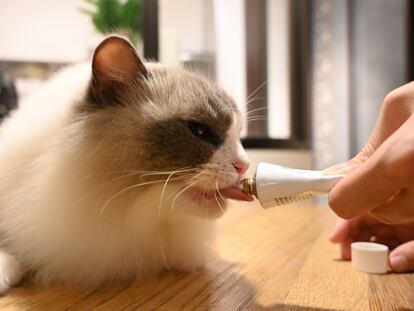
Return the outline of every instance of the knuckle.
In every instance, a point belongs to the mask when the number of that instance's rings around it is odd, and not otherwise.
[[[400,89],[397,89],[390,92],[385,96],[384,101],[384,105],[385,107],[394,106],[402,101],[400,100],[404,98],[404,97]]]
[[[329,205],[332,210],[341,218],[346,219],[348,220],[356,217],[357,216],[354,211],[347,206],[347,204],[343,204],[341,201],[336,195],[332,194],[333,195],[329,195],[328,200]]]
[[[400,217],[397,217],[384,212],[380,210],[381,211],[372,210],[374,211],[370,211],[370,214],[376,218],[381,222],[388,225],[392,225],[396,224],[401,223],[401,221]]]
[[[393,110],[403,106],[405,110],[406,109],[405,105],[414,106],[411,99],[414,97],[414,83],[412,82],[391,91],[385,96],[383,103],[384,108],[388,110],[388,109]]]
[[[414,161],[414,132],[407,134],[411,137],[406,137],[389,148],[376,163],[376,171],[380,179],[395,183],[412,183],[413,179],[414,171],[414,167],[412,164]]]
[[[395,162],[392,158],[388,157],[384,157],[377,163],[376,164],[376,171],[378,175],[379,180],[376,181],[378,182],[383,180],[392,181],[397,181],[400,177],[398,172],[395,167]]]
[[[342,209],[338,212],[337,213],[338,216],[344,219],[349,220],[356,218],[358,215],[353,211],[348,208],[344,208],[346,209]]]

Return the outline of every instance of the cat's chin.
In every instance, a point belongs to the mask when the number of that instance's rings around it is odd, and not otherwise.
[[[221,216],[227,209],[227,201],[220,192],[211,190],[206,190],[195,187],[191,187],[186,191],[185,195],[192,201],[200,208],[204,210],[203,216],[204,214],[209,218],[216,218]]]
[[[239,187],[235,186],[230,186],[225,188],[215,189],[204,189],[196,187],[192,187],[188,188],[185,192],[193,201],[198,201],[202,204],[208,205],[208,206],[212,205],[216,205],[220,208],[220,204],[225,203],[226,199],[230,199],[250,202],[254,200],[253,196],[243,193]]]
[[[185,191],[185,195],[192,201],[201,209],[203,210],[203,217],[212,218],[217,218],[224,214],[227,209],[227,200],[230,199],[245,201],[252,201],[254,198],[241,192],[240,189],[234,186],[218,189],[203,189],[196,187],[190,187]]]

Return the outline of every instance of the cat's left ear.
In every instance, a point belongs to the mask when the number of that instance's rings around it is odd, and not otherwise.
[[[117,36],[111,36],[102,41],[96,49],[94,53],[92,64],[92,96],[97,103],[104,105],[114,103],[119,95],[125,87],[137,81],[148,78],[148,72],[143,63],[138,56],[134,47],[124,38]]]

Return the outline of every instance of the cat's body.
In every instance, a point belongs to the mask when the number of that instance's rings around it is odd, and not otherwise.
[[[133,281],[166,269],[191,270],[201,266],[206,258],[213,233],[212,219],[221,215],[226,202],[222,197],[247,199],[233,189],[247,167],[247,160],[239,140],[240,119],[233,102],[219,89],[205,80],[179,69],[167,69],[155,64],[144,66],[124,39],[112,37],[103,42],[95,53],[91,72],[91,65],[80,65],[65,71],[53,80],[39,93],[21,106],[0,128],[0,291],[4,291],[18,282],[24,273],[30,271],[40,283],[56,282],[95,285],[115,281]]]

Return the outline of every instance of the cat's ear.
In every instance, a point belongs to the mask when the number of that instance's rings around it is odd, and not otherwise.
[[[102,41],[95,50],[92,62],[92,83],[91,88],[93,99],[100,104],[109,104],[115,102],[117,98],[124,88],[133,83],[147,78],[148,74],[147,70],[137,54],[134,47],[124,38],[117,36],[111,36]]]

